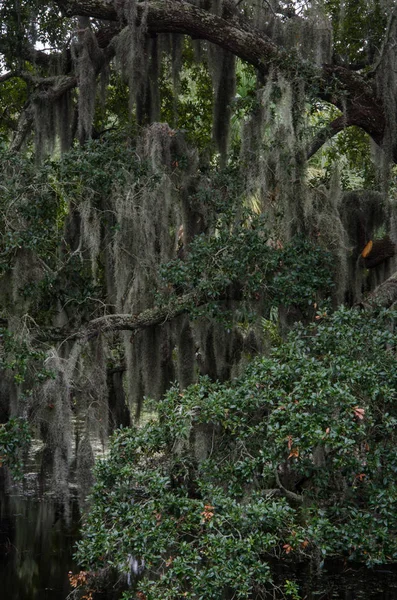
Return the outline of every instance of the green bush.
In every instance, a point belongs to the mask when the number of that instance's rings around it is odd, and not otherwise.
[[[271,559],[282,556],[291,561],[340,556],[370,564],[397,560],[396,410],[396,335],[392,328],[396,313],[390,310],[370,313],[342,308],[331,315],[322,314],[311,327],[297,327],[271,355],[254,360],[242,377],[224,385],[204,378],[181,393],[177,385],[168,392],[158,407],[158,419],[141,428],[123,429],[114,436],[109,457],[97,465],[92,504],[77,553],[78,561],[93,571],[112,569],[129,573],[132,557],[145,566],[137,587],[125,593],[125,598],[170,599],[187,597],[206,600],[225,598],[261,598],[264,590],[272,586]]]

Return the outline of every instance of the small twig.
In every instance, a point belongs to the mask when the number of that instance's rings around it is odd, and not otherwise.
[[[275,476],[277,485],[287,498],[294,502],[303,503],[303,498],[302,496],[291,491],[286,489],[282,484],[279,477],[278,471],[277,467],[275,470]]]

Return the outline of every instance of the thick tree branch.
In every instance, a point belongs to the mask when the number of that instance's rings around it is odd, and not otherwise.
[[[332,65],[323,65],[323,72],[319,90],[319,97],[338,107],[343,112],[346,123],[360,127],[369,134],[378,145],[382,144],[386,124],[384,111],[381,99],[377,97],[374,81],[358,73],[353,72],[344,67]],[[397,155],[393,158],[397,160]]]
[[[108,315],[94,319],[80,329],[74,332],[66,331],[61,328],[52,328],[38,331],[34,337],[38,341],[60,341],[78,339],[87,340],[95,337],[102,333],[118,331],[127,331],[136,332],[142,329],[155,325],[159,325],[171,320],[190,309],[193,305],[198,306],[206,302],[205,297],[200,296],[196,293],[192,292],[176,298],[166,306],[149,308],[136,315],[124,314]]]
[[[188,311],[194,306],[202,306],[208,301],[207,297],[196,292],[190,292],[174,299],[166,306],[155,307],[147,309],[136,315],[124,314],[108,315],[94,319],[74,332],[63,328],[52,328],[40,329],[32,336],[36,341],[45,342],[50,342],[70,340],[89,340],[103,333],[119,331],[130,331],[134,334],[140,330],[156,325],[160,325],[171,320]],[[397,272],[379,286],[362,302],[358,306],[369,310],[375,307],[381,307],[388,308],[397,301]]]
[[[198,8],[182,0],[155,0],[149,3],[146,21],[148,33],[177,33],[186,34],[198,39],[204,39],[213,43],[219,45],[252,64],[260,71],[267,73],[271,64],[287,57],[287,53],[280,49],[268,38],[257,31],[248,29],[246,23],[236,18],[225,19],[207,11]],[[120,21],[120,16],[117,12],[113,3],[109,3],[104,0],[56,0],[66,16],[86,16],[113,21]],[[138,6],[138,17],[140,17],[145,7],[142,1]]]
[[[374,81],[341,65],[323,65],[322,69],[310,68],[301,62],[298,57],[278,46],[268,37],[261,32],[250,26],[235,13],[229,13],[228,18],[223,18],[182,0],[154,0],[149,2],[147,16],[147,28],[149,34],[164,33],[179,33],[206,40],[220,46],[253,65],[259,72],[266,75],[272,66],[302,76],[306,73],[311,85],[317,87],[317,96],[330,102],[344,112],[344,119],[350,125],[356,125],[366,131],[378,145],[382,143],[385,129],[385,117],[381,100],[377,98]],[[116,10],[113,3],[106,0],[56,0],[66,16],[75,16],[80,15],[120,22],[120,15]],[[325,130],[321,137],[317,139],[312,149],[327,139]],[[141,2],[138,6],[138,19],[142,14],[145,3]],[[330,136],[334,134],[331,127]],[[397,162],[397,149],[395,158]]]
[[[345,115],[319,134],[308,149],[309,158],[328,139],[342,128],[342,119],[349,125],[355,125],[366,131],[378,145],[382,144],[385,128],[385,116],[381,99],[377,98],[374,82],[372,78],[355,72],[341,65],[325,65],[321,68],[309,67],[301,62],[298,57],[280,47],[263,33],[250,26],[246,21],[239,17],[235,8],[229,9],[228,2],[223,14],[224,18],[202,9],[182,0],[152,0],[147,5],[143,2],[138,3],[138,18],[142,17],[142,11],[147,8],[146,25],[149,34],[166,33],[179,33],[206,40],[220,46],[253,65],[260,72],[266,76],[272,66],[296,75],[306,77],[311,86],[317,88],[316,92],[317,96],[333,104],[343,111]],[[110,42],[119,29],[123,27],[122,12],[116,10],[115,3],[107,0],[55,0],[66,16],[86,16],[115,23],[98,33],[100,46],[105,49],[106,61],[111,58],[114,51]],[[52,90],[47,87],[45,93],[48,98],[57,99],[70,88],[77,86],[77,79],[72,76],[61,84],[57,83]],[[51,56],[33,48],[25,47],[25,59],[40,65],[49,67]],[[5,51],[2,47],[7,41],[0,39],[0,52]],[[394,159],[397,163],[397,143]]]
[[[349,126],[344,116],[340,116],[331,122],[317,133],[317,134],[307,147],[306,151],[306,155],[307,159],[311,158],[325,143],[338,133],[344,129]]]

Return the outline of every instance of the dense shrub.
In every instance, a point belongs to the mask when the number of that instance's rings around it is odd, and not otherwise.
[[[181,393],[177,386],[170,390],[158,407],[158,417],[143,428],[123,429],[114,437],[109,458],[97,464],[92,506],[78,551],[78,560],[94,571],[111,568],[127,573],[142,569],[140,580],[124,597],[168,600],[185,597],[207,599],[260,597],[272,586],[271,558],[282,556],[288,560],[323,559],[330,556],[341,556],[370,564],[397,560],[396,475],[396,340],[393,311],[368,313],[342,308],[331,315],[322,314],[309,328],[297,327],[270,356],[255,359],[241,378],[222,385],[204,378]]]

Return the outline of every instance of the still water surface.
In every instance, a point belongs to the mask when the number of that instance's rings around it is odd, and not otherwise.
[[[68,516],[59,503],[48,500],[39,500],[16,495],[5,494],[4,487],[0,485],[0,600],[64,600],[71,591],[68,579],[68,571],[75,568],[72,557],[74,544],[78,535],[78,523],[79,517],[76,506],[72,504]]]

